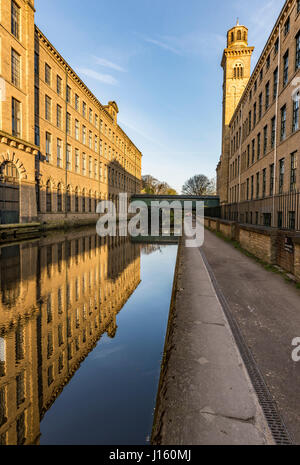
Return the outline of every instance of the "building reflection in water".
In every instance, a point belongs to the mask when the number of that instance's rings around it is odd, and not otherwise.
[[[93,229],[46,237],[34,242],[0,248],[0,445],[29,444],[38,444],[40,435],[40,421],[86,357],[95,346],[104,333],[113,338],[117,332],[116,316],[140,282],[140,245],[133,244],[126,238],[99,238]]]

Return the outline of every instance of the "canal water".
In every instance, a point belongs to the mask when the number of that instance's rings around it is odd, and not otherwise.
[[[58,233],[30,242],[0,248],[0,445],[27,444],[99,444],[114,445],[147,444],[150,437],[169,310],[177,251],[177,245],[141,245],[132,243],[126,238],[100,239],[92,228],[65,233]]]

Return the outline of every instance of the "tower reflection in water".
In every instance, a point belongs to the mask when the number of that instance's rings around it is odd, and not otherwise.
[[[140,248],[125,238],[99,238],[93,229],[46,237],[34,242],[0,248],[0,433],[0,445],[29,444],[38,444],[40,435],[40,421],[73,375],[104,333],[113,338],[117,332],[116,316],[140,282]]]

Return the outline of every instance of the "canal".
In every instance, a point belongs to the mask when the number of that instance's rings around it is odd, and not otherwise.
[[[128,238],[99,238],[94,228],[49,235],[34,241],[0,247],[0,445],[27,444],[75,444],[138,445],[147,444],[150,438],[169,310],[177,251],[177,245],[141,244],[131,243]]]

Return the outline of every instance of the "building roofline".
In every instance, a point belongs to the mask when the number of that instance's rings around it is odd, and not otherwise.
[[[255,77],[258,73],[258,69],[262,60],[275,33],[277,28],[278,28],[282,18],[284,11],[290,7],[293,0],[286,0],[285,3],[282,8],[269,36],[261,54],[258,59],[255,67],[252,73],[245,89],[240,99],[232,117],[230,121],[229,126],[231,125],[237,114],[240,109],[242,102],[244,98],[247,94],[252,84]]]
[[[43,33],[35,23],[35,29],[37,33],[44,42],[50,47],[61,63],[71,74],[73,77],[88,94],[90,97],[99,108],[101,110],[113,121],[112,117],[105,107],[87,86],[78,75],[57,50],[49,40]],[[142,157],[142,152],[140,151],[121,127],[117,124],[118,128],[122,133],[135,148],[139,153]],[[114,102],[114,100],[111,101]]]

